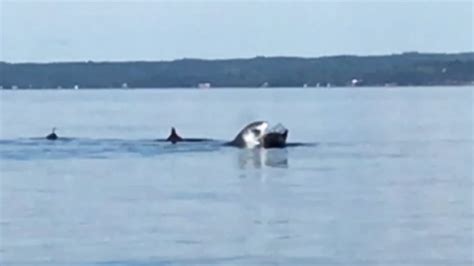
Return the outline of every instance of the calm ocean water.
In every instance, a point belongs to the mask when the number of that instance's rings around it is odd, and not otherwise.
[[[1,91],[0,166],[0,265],[140,265],[470,265],[474,264],[473,255],[473,87],[414,88],[300,89],[145,90]],[[310,146],[265,150],[244,150],[221,146],[222,141],[229,140],[248,122],[264,119],[273,124],[281,122],[290,130],[289,141],[315,144]],[[167,136],[172,125],[182,136],[213,138],[215,142],[171,145],[152,141]],[[63,140],[53,142],[42,139],[54,125]]]

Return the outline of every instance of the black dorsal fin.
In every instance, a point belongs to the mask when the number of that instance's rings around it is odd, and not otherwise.
[[[178,135],[175,128],[173,126],[171,129],[171,132],[169,136],[166,140],[169,141],[174,144],[178,142],[183,140],[183,138]]]

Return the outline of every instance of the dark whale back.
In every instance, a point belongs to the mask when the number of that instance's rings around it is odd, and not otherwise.
[[[271,132],[265,135],[263,139],[263,147],[266,148],[284,148],[286,145],[286,141],[288,134],[288,130],[286,130],[282,133],[276,132]]]
[[[173,144],[175,144],[180,141],[183,141],[183,138],[178,135],[174,127],[172,127],[171,132],[169,136],[166,140],[166,141],[170,141]]]
[[[51,133],[45,137],[47,138],[45,139],[52,140],[57,140],[58,138],[57,134],[55,132],[55,128],[52,129],[52,133]]]

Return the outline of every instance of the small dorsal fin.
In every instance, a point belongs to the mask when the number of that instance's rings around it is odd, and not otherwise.
[[[183,140],[183,138],[178,135],[175,128],[173,126],[171,129],[171,132],[169,136],[166,140],[172,142],[174,144],[178,142]]]

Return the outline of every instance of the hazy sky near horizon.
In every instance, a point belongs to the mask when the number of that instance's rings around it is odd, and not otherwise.
[[[312,57],[342,54],[370,55],[398,53],[408,51],[433,52],[454,52],[473,51],[473,1],[360,1],[356,0],[334,1],[178,1],[141,0],[137,1],[89,0],[80,1],[62,0],[0,0],[1,45],[0,61],[20,62],[85,61],[170,60],[182,58],[235,58],[261,56],[293,56]]]

